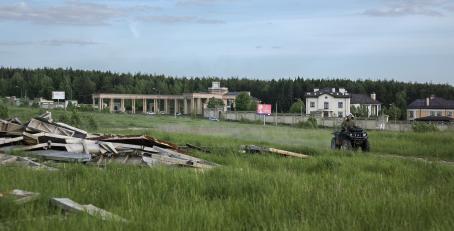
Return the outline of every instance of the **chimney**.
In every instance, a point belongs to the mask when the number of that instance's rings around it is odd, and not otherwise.
[[[370,96],[372,100],[376,101],[376,94],[374,91]]]
[[[426,98],[426,106],[430,106],[430,98]]]
[[[336,92],[336,88],[332,88],[332,92]]]

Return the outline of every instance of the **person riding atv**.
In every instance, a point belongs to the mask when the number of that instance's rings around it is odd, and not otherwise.
[[[333,149],[354,150],[358,150],[360,147],[362,151],[367,152],[370,150],[368,139],[368,133],[361,128],[357,127],[354,121],[354,117],[351,113],[346,118],[342,123],[342,127],[341,131],[337,131],[333,133],[333,137],[331,141],[331,148]]]
[[[347,131],[352,130],[350,129],[356,128],[356,125],[354,121],[354,117],[351,113],[349,114],[348,114],[344,121],[343,120],[341,127],[342,125],[342,130]]]

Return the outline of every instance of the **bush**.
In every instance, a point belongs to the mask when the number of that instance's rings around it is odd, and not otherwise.
[[[92,105],[84,104],[80,104],[78,108],[79,111],[87,112],[91,112],[95,111],[95,110]]]
[[[0,103],[0,118],[6,119],[10,116],[9,115],[8,107],[2,103]]]
[[[80,127],[82,122],[81,121],[80,117],[77,111],[75,110],[74,109],[71,113],[70,124],[75,127]]]
[[[67,112],[63,112],[58,118],[58,121],[64,123],[69,123],[67,124],[71,123],[71,119]]]
[[[318,126],[316,118],[312,117],[309,117],[307,121],[305,122],[299,122],[297,125],[297,127],[302,128],[309,128],[313,129],[314,128],[318,128]]]
[[[434,132],[439,131],[438,127],[434,124],[424,123],[414,123],[412,126],[413,131],[418,132]]]
[[[98,128],[98,124],[97,122],[92,115],[88,115],[90,116],[87,116],[88,125],[90,129],[97,130]]]

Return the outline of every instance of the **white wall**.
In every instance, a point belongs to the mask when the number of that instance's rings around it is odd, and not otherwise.
[[[343,117],[350,113],[350,98],[336,98],[328,94],[324,94],[322,95],[321,95],[317,98],[306,98],[306,114],[309,115],[314,111],[331,111],[334,113],[329,116],[334,117],[338,117],[340,111],[341,113],[342,111]],[[324,105],[325,101],[329,103],[329,107],[328,109],[324,109]],[[343,102],[343,106],[342,108],[338,108],[338,104],[339,102]],[[315,107],[311,109],[311,102],[315,102]]]

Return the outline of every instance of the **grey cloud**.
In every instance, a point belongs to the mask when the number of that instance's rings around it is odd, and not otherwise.
[[[450,7],[447,0],[401,0],[397,1],[384,1],[384,6],[377,8],[372,9],[368,9],[363,12],[364,15],[379,17],[394,17],[414,15],[419,15],[436,17],[443,16]]]
[[[92,41],[73,39],[54,39],[52,40],[32,41],[6,41],[0,42],[0,46],[17,46],[36,45],[53,46],[74,45],[83,46],[94,45],[98,45],[102,43]]]
[[[259,49],[271,49],[269,48],[274,49],[282,49],[282,47],[280,46],[276,46],[266,47],[265,45],[265,47],[261,45],[258,45],[254,48]]]
[[[181,0],[177,2],[177,5],[204,5],[216,3],[223,2],[226,0]]]
[[[20,41],[0,41],[0,46],[16,46],[29,45],[33,44],[32,42]]]
[[[62,40],[45,40],[40,42],[41,45],[55,46],[70,45],[86,46],[91,45],[99,45],[102,43],[96,42],[83,40],[69,39],[64,39]]]
[[[147,22],[152,22],[166,24],[188,23],[211,24],[220,24],[225,23],[224,21],[212,19],[208,19],[200,18],[193,16],[160,16],[148,15],[150,16],[145,16],[139,17],[139,20]]]
[[[201,18],[202,19],[198,19],[197,22],[197,23],[204,24],[223,24],[226,22],[222,20],[211,19],[207,19]]]
[[[151,11],[156,11],[161,8],[145,5],[140,5],[123,8],[115,8],[105,4],[91,3],[82,2],[73,0],[74,1],[67,1],[62,4],[44,7],[40,7],[23,2],[18,4],[0,5],[0,21],[10,20],[13,21],[22,21],[44,24],[86,25],[93,26],[109,24],[112,20],[129,16],[134,13],[145,13]]]

